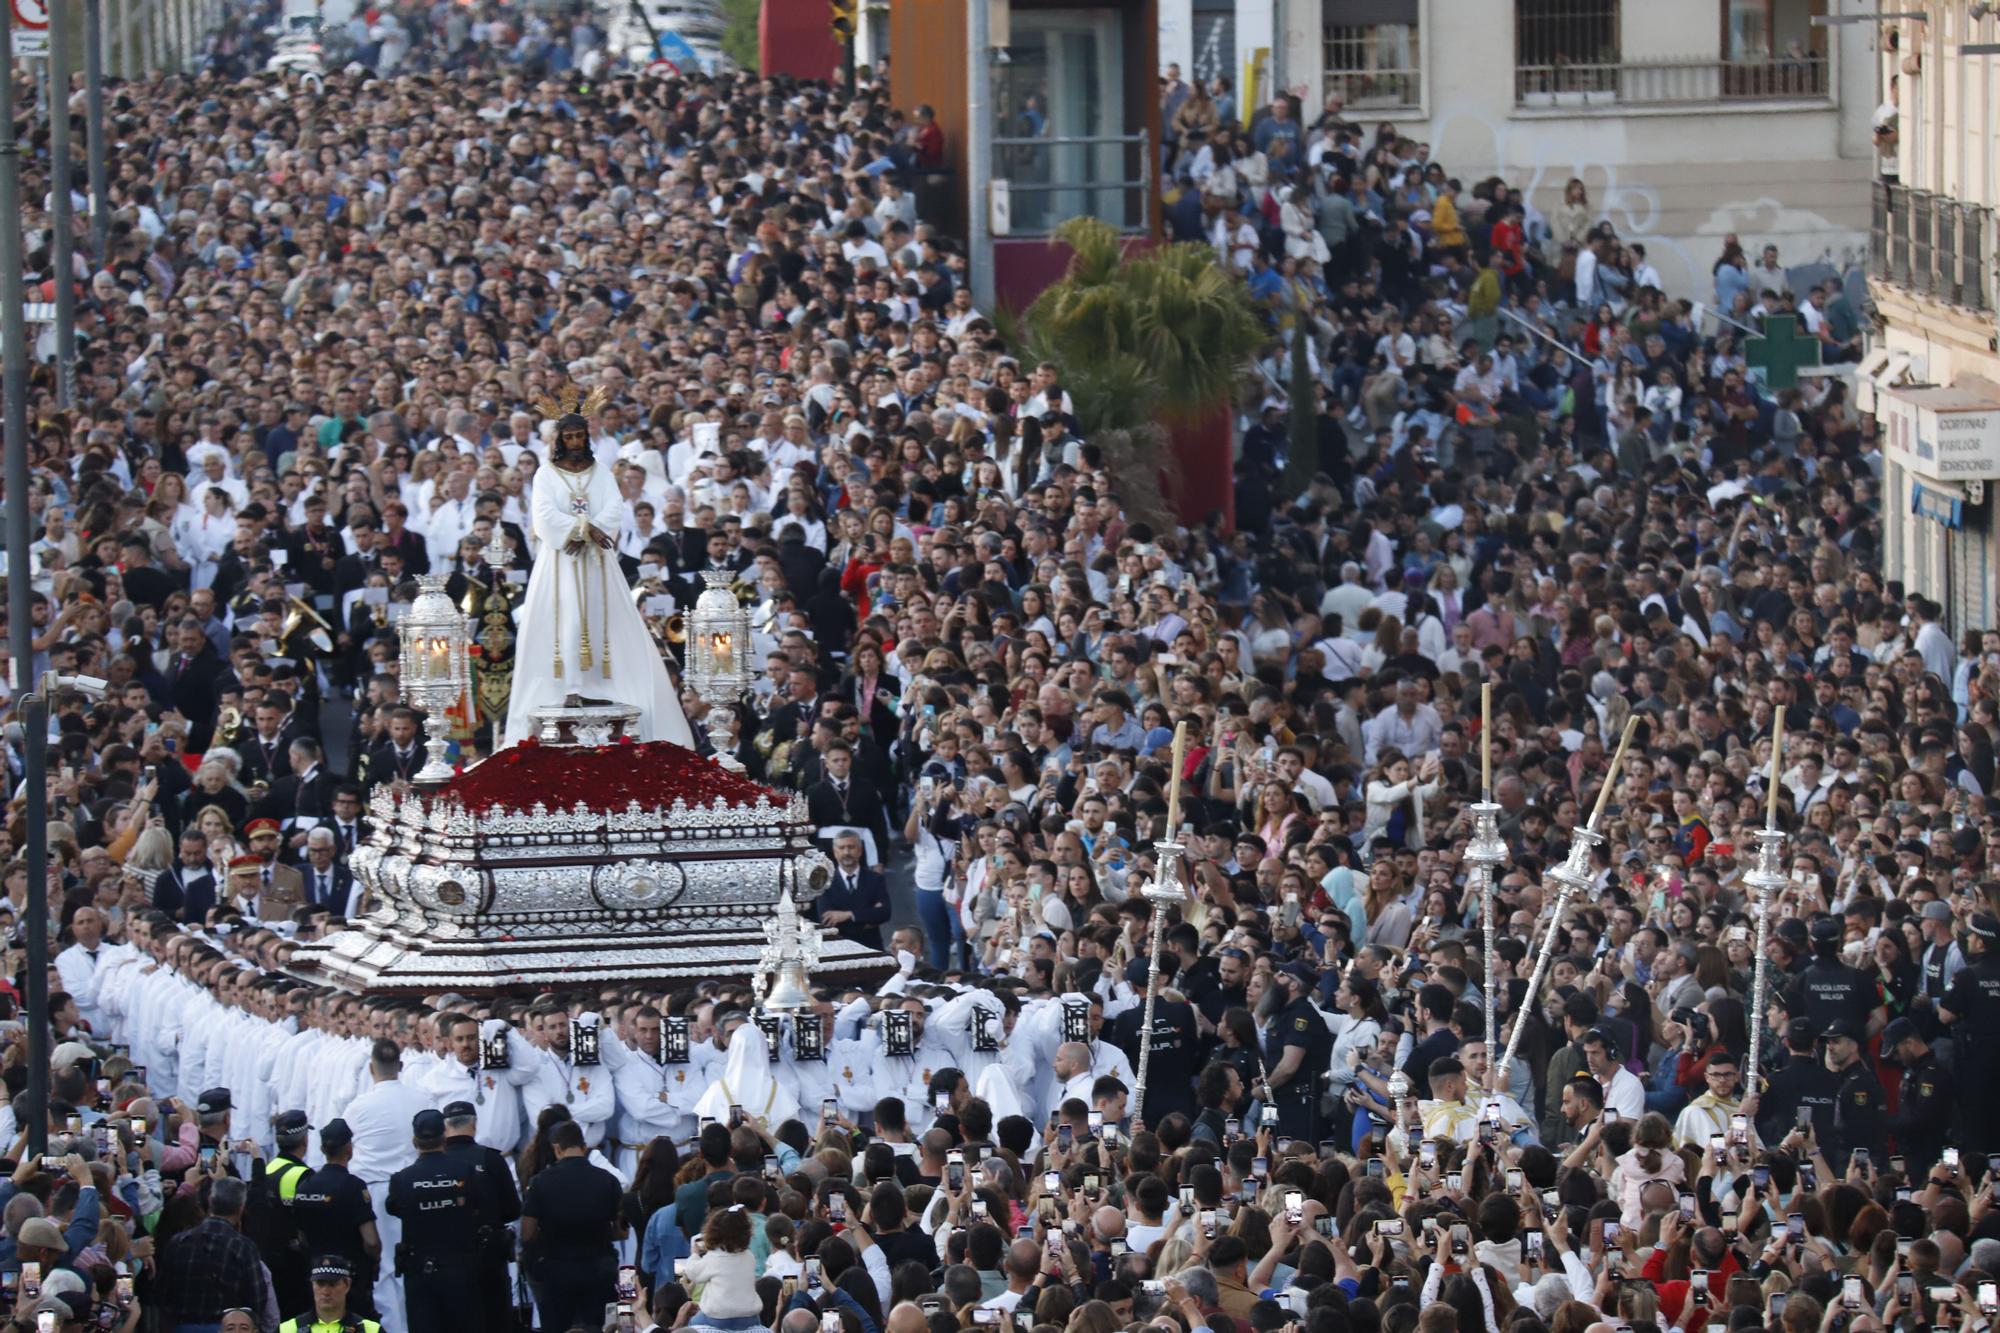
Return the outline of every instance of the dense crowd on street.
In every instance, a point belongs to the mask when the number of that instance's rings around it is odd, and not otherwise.
[[[33,525],[34,657],[28,668],[108,681],[52,701],[48,921],[28,919],[21,723],[6,689],[7,816],[0,1278],[16,1326],[41,1330],[770,1329],[775,1333],[1279,1333],[1545,1333],[1981,1329],[2000,1311],[1999,1134],[1975,1110],[2000,1079],[2000,925],[1991,896],[2000,633],[1943,629],[1944,608],[1880,575],[1880,445],[1836,376],[1771,393],[1748,371],[1736,324],[1789,313],[1838,361],[1859,335],[1849,298],[1728,245],[1709,292],[1670,293],[1574,183],[1550,213],[1497,179],[1462,188],[1420,143],[1283,103],[1242,116],[1223,87],[1162,80],[1174,232],[1212,243],[1271,316],[1269,344],[1246,349],[1233,521],[1135,512],[1078,423],[1061,365],[1022,363],[972,300],[963,247],[916,211],[943,131],[866,71],[853,88],[617,69],[586,20],[482,4],[381,9],[322,82],[261,73],[234,28],[207,46],[203,72],[113,92],[109,255],[79,258],[75,407],[36,369],[31,490],[8,513]],[[370,837],[369,799],[423,764],[423,722],[398,693],[396,623],[426,571],[484,625],[534,559],[527,516],[547,446],[529,402],[571,383],[605,391],[593,442],[628,496],[620,564],[665,652],[707,569],[729,571],[753,611],[760,679],[733,721],[736,757],[765,784],[802,793],[839,872],[810,907],[821,927],[890,956],[895,974],[765,1029],[745,985],[622,985],[514,998],[356,996],[288,973],[292,951],[372,909],[346,858]],[[1490,950],[1464,857],[1488,746],[1503,861]],[[1787,836],[1761,1012],[1746,878],[1770,809]],[[27,1021],[50,1025],[48,1152],[28,1151]],[[1536,996],[1527,990],[1572,835],[1602,808]],[[25,157],[29,269],[49,282],[46,146]],[[21,1017],[26,937],[50,933],[49,1014]],[[1185,906],[1148,899],[1169,835],[1184,844]],[[1287,392],[1302,337],[1313,401]]]

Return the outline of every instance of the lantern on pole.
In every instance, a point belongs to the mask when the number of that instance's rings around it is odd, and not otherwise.
[[[453,770],[446,760],[446,712],[463,698],[470,686],[470,630],[467,620],[446,592],[447,575],[441,574],[418,575],[419,593],[400,625],[400,687],[404,700],[427,715],[426,742],[428,761],[413,779],[418,784],[440,784],[453,778]]]
[[[734,706],[750,686],[750,615],[731,589],[732,573],[719,570],[703,570],[706,586],[686,620],[687,680],[696,693],[709,706],[705,724],[715,759],[726,769],[742,772],[744,766],[734,757],[731,724]]]

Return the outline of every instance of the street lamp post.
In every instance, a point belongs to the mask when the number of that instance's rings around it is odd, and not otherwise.
[[[83,0],[87,110],[87,149],[91,198],[92,258],[100,269],[108,264],[108,237],[109,223],[107,150],[104,119],[104,77],[106,52],[106,37],[102,10],[103,0]]]
[[[69,94],[71,60],[68,16],[61,7],[50,7],[48,67],[50,147],[50,178],[53,282],[56,313],[57,392],[59,405],[67,409],[75,404],[74,255],[73,172]]]
[[[28,519],[27,340],[23,290],[19,147],[15,136],[11,4],[0,3],[0,124],[0,376],[7,501],[16,519],[7,525],[10,650],[14,688],[23,725],[24,789],[27,803],[28,923],[46,922],[46,703],[33,688],[31,545]],[[28,973],[29,1106],[25,1117],[31,1154],[46,1151],[49,1050],[46,989],[47,945],[45,930],[27,929]]]

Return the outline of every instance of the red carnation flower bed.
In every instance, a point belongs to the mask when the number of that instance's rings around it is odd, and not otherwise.
[[[729,772],[691,750],[666,741],[601,747],[547,746],[528,741],[502,751],[445,785],[440,796],[455,796],[469,811],[530,810],[537,802],[550,809],[570,808],[579,800],[595,810],[624,810],[634,800],[644,809],[667,809],[680,800],[692,806],[712,806],[718,797],[732,806],[753,806],[762,797],[781,804],[786,798],[744,776]]]

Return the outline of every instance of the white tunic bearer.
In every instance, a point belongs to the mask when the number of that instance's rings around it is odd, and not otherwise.
[[[616,538],[624,522],[624,500],[608,468],[596,462],[585,472],[568,472],[551,464],[538,471],[533,492],[532,525],[539,546],[519,621],[515,675],[503,746],[514,745],[531,733],[530,714],[534,709],[559,705],[571,694],[638,706],[637,735],[641,741],[666,740],[692,748],[692,734],[661,655],[634,604],[614,550],[606,551],[587,541],[588,525]],[[583,552],[572,555],[564,548],[578,535],[587,537]]]

